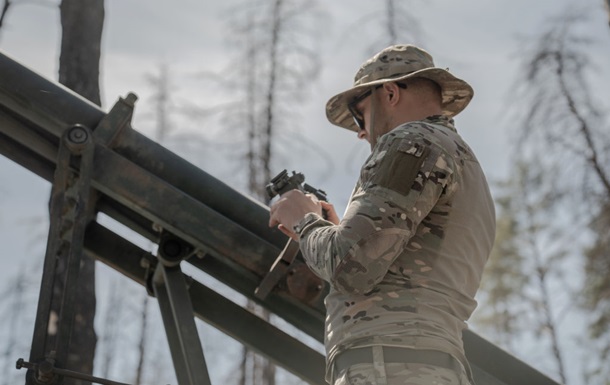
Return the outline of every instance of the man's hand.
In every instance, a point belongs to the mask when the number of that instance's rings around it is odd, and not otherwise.
[[[270,207],[270,217],[269,226],[272,227],[278,225],[278,229],[295,241],[299,240],[298,235],[294,232],[294,228],[307,213],[315,213],[321,216],[323,207],[322,202],[317,199],[313,194],[305,194],[298,190],[291,190],[282,195],[279,200]],[[333,209],[334,216],[337,216]],[[331,207],[333,205],[325,204]]]
[[[331,222],[335,225],[337,225],[341,222],[335,210],[333,205],[331,203],[323,201],[320,201],[320,203],[324,212],[326,220],[327,220]]]

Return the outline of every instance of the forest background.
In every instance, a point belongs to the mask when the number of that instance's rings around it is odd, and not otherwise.
[[[610,36],[608,2],[600,0],[488,1],[483,0],[383,1],[348,0],[325,2],[289,0],[202,2],[191,0],[174,1],[106,0],[104,6],[100,69],[101,106],[106,110],[130,90],[140,96],[135,108],[134,127],[238,190],[261,199],[260,187],[269,176],[285,168],[304,172],[310,184],[323,188],[341,213],[369,148],[351,133],[328,124],[323,108],[329,97],[350,86],[354,73],[364,60],[391,43],[413,42],[429,50],[437,64],[466,80],[475,88],[475,100],[456,120],[458,130],[475,151],[491,183],[498,210],[498,238],[479,297],[479,308],[470,322],[471,329],[564,384],[609,384],[610,331],[610,104]],[[28,355],[48,225],[47,204],[51,185],[0,156],[0,309],[0,367],[5,385],[21,381],[23,374],[13,369],[15,358]],[[96,265],[97,316],[94,323],[98,340],[93,373],[120,381],[145,384],[176,383],[158,311],[141,289],[101,264]],[[0,30],[0,50],[49,79],[57,79],[62,33],[58,1],[6,0]],[[300,383],[281,369],[269,371],[257,358],[248,358],[242,347],[203,323],[199,327],[213,384]],[[256,124],[248,125],[247,116],[256,116]],[[149,250],[155,246],[135,239]],[[99,220],[115,227],[108,218]]]

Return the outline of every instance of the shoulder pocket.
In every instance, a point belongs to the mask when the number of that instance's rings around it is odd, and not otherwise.
[[[389,150],[373,177],[373,184],[382,187],[395,191],[401,194],[408,194],[413,187],[419,172],[430,151],[429,147],[420,142],[407,140],[397,142],[393,150]]]

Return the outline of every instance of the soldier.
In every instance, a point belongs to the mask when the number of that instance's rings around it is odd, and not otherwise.
[[[325,300],[327,312],[326,323],[327,381],[333,385],[364,384],[392,385],[397,384],[470,384],[472,377],[462,344],[462,332],[476,305],[474,298],[495,236],[495,211],[486,178],[473,152],[456,131],[452,118],[467,106],[473,95],[472,86],[443,69],[435,67],[431,55],[414,45],[395,45],[385,49],[364,63],[357,73],[353,87],[331,98],[325,107],[330,123],[356,132],[359,138],[369,141],[373,150],[363,167],[344,216],[340,221],[331,205],[295,190],[287,192],[271,207],[270,226],[278,225],[281,231],[298,241],[306,262],[313,272],[330,283],[330,291]],[[328,211],[327,220],[322,217],[322,208]]]

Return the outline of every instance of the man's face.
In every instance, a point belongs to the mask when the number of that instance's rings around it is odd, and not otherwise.
[[[360,139],[366,140],[371,144],[371,123],[375,124],[374,131],[374,135],[379,136],[388,132],[393,128],[392,119],[393,112],[391,112],[388,99],[391,95],[399,93],[401,89],[406,89],[408,85],[401,83],[393,83],[390,85],[387,84],[383,85],[379,85],[372,89],[367,90],[357,97],[347,106],[354,119],[354,121],[359,128],[358,137]],[[375,110],[375,122],[371,122],[372,107],[373,103]]]
[[[359,139],[365,140],[370,143],[370,112],[371,98],[367,97],[359,102],[355,107],[355,109],[361,118],[361,123],[359,126],[359,130],[357,134]]]
[[[373,89],[369,89],[354,99],[348,106],[348,108],[353,117],[354,121],[359,129],[357,138],[369,141],[370,143],[370,126],[371,104],[371,96],[375,96],[374,91],[382,86],[378,86]]]
[[[389,132],[392,128],[389,122],[390,114],[385,103],[385,99],[383,96],[386,92],[382,87],[374,91],[370,96],[360,100],[354,107],[352,111],[358,114],[361,121],[359,125],[360,129],[357,134],[359,139],[365,140],[371,144],[371,123],[375,124],[374,131],[374,135],[379,136]],[[373,98],[375,98],[375,122],[371,122],[372,106]]]

